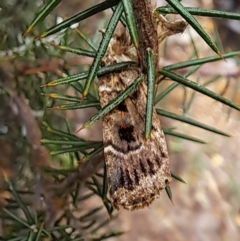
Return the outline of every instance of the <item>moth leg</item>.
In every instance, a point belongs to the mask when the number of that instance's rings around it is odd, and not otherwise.
[[[160,14],[155,10],[154,9],[153,15],[155,19],[157,19],[161,26],[161,31],[158,37],[158,42],[161,43],[166,37],[184,32],[188,24],[184,19],[182,19],[174,21],[168,21],[164,16]]]
[[[155,8],[153,11],[153,16],[157,21],[158,24],[160,24],[161,30],[162,31],[158,31],[158,43],[160,44],[163,40],[169,36],[177,34],[182,33],[184,32],[188,24],[184,19],[182,19],[174,21],[169,21],[162,15],[157,12]],[[157,88],[157,87],[162,80],[162,77],[158,76],[157,75],[155,82],[156,90]],[[155,93],[156,95],[156,92]]]

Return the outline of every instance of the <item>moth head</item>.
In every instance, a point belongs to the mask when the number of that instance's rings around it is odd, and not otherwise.
[[[104,63],[105,62],[109,62],[113,63],[113,62],[117,63],[129,61],[133,61],[137,62],[137,58],[136,51],[134,47],[131,42],[131,39],[127,31],[125,30],[120,34],[114,34],[110,41],[107,51],[104,57],[105,59]],[[108,59],[110,61],[105,61]]]

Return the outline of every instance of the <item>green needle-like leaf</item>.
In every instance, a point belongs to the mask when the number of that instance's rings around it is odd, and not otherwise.
[[[40,87],[51,87],[61,85],[68,84],[82,80],[83,80],[87,77],[88,73],[89,72],[84,72],[77,74],[70,76],[69,76],[55,80],[54,80],[43,85]]]
[[[22,224],[23,226],[29,229],[31,229],[31,225],[29,224],[25,221],[8,210],[9,209],[3,208],[3,211],[10,217],[16,221],[16,223]]]
[[[105,202],[107,199],[108,188],[107,173],[106,165],[104,165],[104,171],[103,184],[102,193],[103,201]]]
[[[125,16],[126,16],[127,25],[129,29],[129,34],[130,32],[131,39],[135,47],[138,48],[139,44],[138,38],[134,16],[131,1],[129,0],[122,0],[123,5],[124,9]]]
[[[157,95],[154,102],[155,105],[166,96],[167,96],[168,92],[169,93],[176,88],[179,84],[180,83],[176,83],[176,82],[174,83],[169,86],[164,90]]]
[[[60,150],[52,151],[49,153],[53,156],[67,153],[76,152],[76,153],[80,152],[84,153],[87,149],[98,148],[96,152],[97,153],[93,155],[91,154],[88,155],[83,158],[84,160],[84,161],[95,155],[99,152],[100,152],[99,149],[101,149],[102,143],[98,144],[97,142],[96,144],[89,146],[84,145],[80,145],[76,147],[62,148]]]
[[[97,144],[94,151],[93,151],[89,154],[85,154],[85,156],[81,159],[83,162],[87,161],[91,159],[98,154],[103,151],[103,146],[101,145],[102,146],[98,145],[97,147]]]
[[[190,67],[197,65],[200,65],[208,63],[218,61],[223,59],[218,56],[211,56],[213,57],[208,57],[194,60],[179,62],[179,63],[167,66],[164,67],[165,70],[175,70],[183,68]],[[227,58],[235,57],[236,56],[240,55],[240,51],[234,51],[236,52],[226,53],[228,54],[223,54],[222,57],[226,59]]]
[[[40,226],[40,228],[39,228],[35,239],[33,240],[38,241],[42,240],[41,239],[41,235],[43,231],[43,226],[44,228],[43,224],[43,222]]]
[[[172,192],[170,187],[168,185],[167,187],[166,185],[165,190],[168,196],[172,203],[173,203],[172,196]]]
[[[99,182],[95,176],[92,176],[92,178],[93,182],[96,187],[98,192],[98,196],[100,196],[101,198],[102,192],[102,186]]]
[[[46,144],[63,145],[81,146],[89,146],[97,144],[102,144],[102,142],[90,141],[83,141],[75,140],[77,141],[63,140],[57,140],[45,139],[41,139],[41,143]]]
[[[185,8],[190,14],[198,16],[212,17],[223,18],[227,19],[240,20],[240,14],[231,12],[220,11],[216,10],[203,9],[197,8],[185,7]],[[163,6],[165,7],[160,7],[156,9],[157,12],[161,14],[172,14],[179,13],[174,9],[175,8]]]
[[[202,86],[194,82],[184,78],[183,77],[171,72],[167,71],[164,69],[162,69],[159,73],[173,80],[199,92],[212,98],[220,102],[237,110],[240,110],[240,107],[236,105],[230,101],[225,98]]]
[[[73,53],[78,55],[90,57],[94,58],[94,57],[96,53],[92,51],[88,50],[86,50],[79,48],[72,48],[68,46],[56,45],[52,45],[56,48],[64,51]]]
[[[97,50],[97,48],[90,38],[83,34],[79,29],[75,29],[75,30],[83,41],[84,42],[94,51],[95,54]]]
[[[54,135],[58,136],[56,137],[66,138],[70,140],[76,141],[75,140],[79,141],[83,141],[83,139],[81,139],[81,138],[63,131],[54,129],[55,128],[51,128],[46,122],[43,122],[42,125],[45,130],[53,134]]]
[[[33,219],[28,208],[23,202],[20,196],[19,195],[19,194],[15,189],[11,182],[7,177],[6,180],[6,181],[10,190],[16,201],[19,206],[23,212],[26,218],[29,223],[33,223]]]
[[[92,230],[93,233],[97,231],[101,228],[103,227],[111,221],[112,220],[116,218],[118,216],[112,216],[112,219],[111,220],[108,218],[106,219],[96,227]],[[99,241],[102,240],[101,238]]]
[[[147,81],[148,85],[147,92],[147,102],[146,111],[145,130],[145,137],[147,140],[150,136],[152,127],[152,117],[154,102],[154,97],[155,79],[155,66],[154,55],[151,49],[147,49],[146,52],[147,50]]]
[[[82,73],[69,76],[55,80],[41,86],[42,87],[51,87],[65,84],[69,84],[75,82],[86,79],[89,74],[89,72],[82,72]],[[107,66],[100,68],[97,74],[100,76],[111,72],[114,71],[120,70],[127,67],[134,66],[137,64],[133,62],[128,61],[130,62],[126,62],[118,63],[113,65]]]
[[[80,102],[80,98],[75,96],[62,95],[57,93],[49,93],[45,95],[48,96],[50,98],[58,100],[62,100],[72,102],[78,103]]]
[[[60,0],[52,0],[50,1],[49,1],[46,5],[37,15],[28,28],[23,35],[25,37],[32,29],[35,25],[43,20],[48,14],[52,12],[52,10],[62,1]]]
[[[84,88],[83,94],[84,98],[88,93],[92,82],[95,78],[97,76],[97,72],[101,63],[102,58],[104,55],[106,51],[111,38],[116,27],[122,14],[123,10],[123,6],[121,2],[119,2],[117,7],[116,10],[112,16],[111,20],[110,20],[105,33],[104,34],[102,40],[100,44],[96,55],[90,69]]]
[[[185,116],[180,116],[170,112],[168,112],[164,110],[160,109],[156,109],[157,113],[162,116],[169,117],[169,118],[177,120],[182,122],[187,123],[194,126],[204,129],[217,134],[229,137],[230,136],[226,133],[212,127],[199,122]]]
[[[180,177],[172,173],[171,172],[171,176],[175,179],[181,182],[186,184],[186,182]]]
[[[80,202],[85,200],[93,196],[93,193],[89,193],[89,194],[84,195],[78,198],[76,201],[78,200]]]
[[[166,0],[169,4],[174,9],[188,22],[203,39],[212,49],[215,52],[221,57],[222,57],[220,51],[216,45],[213,42],[209,36],[204,30],[202,27],[193,16],[188,12],[186,8],[184,8],[182,4],[177,0]]]
[[[105,240],[112,237],[117,237],[125,233],[123,232],[119,231],[121,232],[112,232],[105,234],[102,235],[95,238],[94,237],[94,241],[100,241]]]
[[[206,144],[206,142],[198,138],[193,137],[180,133],[176,132],[172,130],[166,129],[163,130],[166,135],[174,136],[179,138],[191,141],[202,144]]]
[[[49,108],[47,109],[62,110],[70,110],[81,109],[85,108],[96,107],[98,109],[100,109],[100,106],[99,101],[93,102],[94,101],[88,102],[85,101],[85,102],[78,104],[70,104],[60,105]]]
[[[60,23],[51,28],[42,34],[41,34],[39,38],[43,38],[58,32],[69,27],[74,24],[79,22],[92,16],[115,5],[120,1],[118,0],[112,0],[110,1],[105,1],[90,8]]]
[[[34,241],[35,239],[35,232],[33,230],[29,230],[27,240],[30,241]]]
[[[92,216],[98,213],[102,210],[102,206],[95,208],[84,215],[80,217],[80,220],[85,222],[88,221],[89,221],[94,217]]]
[[[92,191],[95,195],[98,195],[98,193],[95,187],[92,186],[94,185],[87,182],[86,184],[85,184],[88,189]]]

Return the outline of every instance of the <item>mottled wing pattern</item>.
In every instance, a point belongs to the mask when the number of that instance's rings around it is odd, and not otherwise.
[[[144,137],[147,87],[144,81],[137,90],[103,118],[103,134],[104,152],[107,169],[110,197],[114,207],[118,209],[122,207],[128,210],[133,210],[142,208],[151,204],[152,201],[160,195],[160,191],[166,187],[171,181],[168,152],[164,135],[155,109],[153,115],[152,130],[150,138],[147,141]],[[105,75],[99,78],[99,93],[101,106],[103,107],[111,101],[138,77],[140,69],[127,69]],[[137,60],[126,34],[123,34],[119,37],[113,37],[103,61],[103,65],[109,65],[117,62],[128,61],[135,61]]]

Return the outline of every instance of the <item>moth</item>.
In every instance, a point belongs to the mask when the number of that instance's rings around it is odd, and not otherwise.
[[[145,130],[146,102],[147,87],[145,79],[134,92],[123,101],[114,109],[102,118],[104,154],[106,166],[110,197],[113,207],[118,210],[122,207],[128,210],[134,210],[143,208],[150,205],[154,199],[158,198],[162,189],[169,185],[171,181],[171,172],[170,172],[168,151],[164,134],[162,130],[159,118],[155,110],[153,111],[152,131],[149,139],[145,139],[144,134]],[[113,72],[99,77],[99,94],[101,107],[103,107],[115,98],[131,84],[132,84],[142,71],[140,67],[136,67]],[[102,65],[106,66],[126,61],[133,61],[138,62],[138,59],[135,48],[131,45],[130,37],[125,32],[120,35],[115,35],[111,38],[109,46],[105,55],[102,61]]]

